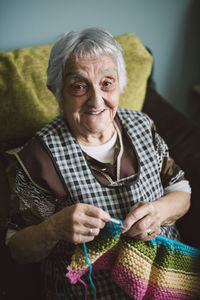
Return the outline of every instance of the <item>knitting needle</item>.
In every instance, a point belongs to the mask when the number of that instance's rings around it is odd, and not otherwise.
[[[118,225],[119,228],[125,230],[126,228],[125,227],[121,225],[120,221],[114,218],[110,218],[110,220],[109,221],[113,223]]]

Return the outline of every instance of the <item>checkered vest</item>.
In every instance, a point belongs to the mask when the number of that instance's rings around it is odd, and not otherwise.
[[[163,195],[163,190],[160,178],[160,172],[152,139],[151,127],[148,119],[146,115],[142,113],[123,109],[118,109],[118,117],[134,148],[138,161],[138,175],[136,178],[134,175],[120,180],[109,186],[104,185],[97,180],[89,166],[82,150],[75,138],[71,133],[66,123],[63,118],[59,116],[41,130],[37,134],[43,142],[51,155],[53,160],[56,165],[71,196],[71,203],[66,203],[66,205],[71,205],[80,202],[89,204],[100,207],[104,210],[109,212],[111,216],[122,219],[124,219],[133,204],[140,201],[154,201]]]

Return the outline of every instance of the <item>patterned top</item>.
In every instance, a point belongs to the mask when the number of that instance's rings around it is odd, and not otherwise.
[[[134,169],[140,172],[145,178],[144,183],[148,182],[148,178],[157,169],[164,189],[184,180],[184,173],[174,162],[170,157],[167,146],[163,140],[158,134],[153,126],[151,126],[148,118],[142,113],[133,113],[126,110],[121,110],[117,113],[121,120],[124,128],[128,131],[134,145],[137,158],[139,157],[140,162],[138,170],[137,169],[137,164],[135,164]],[[19,222],[20,227],[37,224],[47,217],[66,206],[72,204],[70,197],[63,204],[63,199],[57,199],[48,191],[39,188],[32,183],[25,175],[22,169],[19,168],[16,179],[16,193],[20,201],[20,214],[23,221]],[[45,273],[45,282],[47,299],[56,299],[55,281],[61,277],[61,283],[58,283],[57,290],[62,295],[66,289],[72,299],[80,299],[83,297],[84,289],[81,284],[75,287],[71,286],[65,281],[64,286],[67,288],[63,289],[62,283],[64,279],[62,276],[66,269],[67,257],[60,259],[63,255],[63,250],[66,251],[65,242],[61,241],[56,246],[52,253],[43,263],[43,269]],[[80,148],[74,140],[70,145],[71,149],[63,155],[61,147],[58,146],[59,141],[66,142],[66,134],[69,134],[68,138],[73,139],[73,138],[66,129],[66,125],[60,117],[53,121],[55,126],[50,125],[54,130],[58,124],[59,130],[59,140],[55,142],[49,141],[47,137],[50,130],[49,125],[39,132],[39,134],[48,145],[52,145],[50,151],[56,155],[59,154],[60,163],[57,159],[63,177],[68,176],[68,174],[75,173],[74,166],[84,166],[85,162],[84,157],[80,152]],[[109,275],[103,272],[97,272],[95,276],[97,282],[99,282],[98,294],[98,299],[109,299],[113,298],[124,299],[130,299],[110,281]],[[116,162],[118,155],[117,149],[113,165],[103,165],[93,159],[89,158],[88,161],[96,176],[101,180],[101,177],[109,181],[106,175],[111,176],[113,184],[109,182],[109,185],[116,185]],[[110,211],[108,204],[102,201],[92,203],[98,205],[105,209],[105,208],[115,216],[123,218],[128,211],[124,211],[120,216],[121,207],[113,206]],[[175,227],[162,228],[162,234],[174,239],[179,239],[178,233]],[[70,193],[74,201],[82,201],[82,195],[77,193],[77,189],[73,189],[73,182],[76,187],[78,181],[74,178],[72,181]],[[135,181],[137,177],[136,173],[126,178],[120,178],[117,182],[118,185],[122,185],[128,181]],[[68,166],[69,169],[67,173],[62,158],[69,159],[70,163]],[[152,176],[155,183],[155,191],[160,185],[158,176],[156,177]],[[84,198],[91,198],[90,189],[86,189],[84,193]],[[94,188],[98,187],[93,179],[88,172],[90,179],[90,183]],[[72,163],[76,159],[77,155],[80,157],[80,164]],[[130,195],[126,198],[123,207],[126,207],[127,201]],[[157,198],[163,194],[162,188],[157,196]],[[126,124],[129,119],[133,127]],[[82,180],[84,184],[85,173],[83,172]],[[60,263],[56,265],[55,261],[59,258]],[[92,297],[92,290],[87,296]],[[154,156],[150,155],[148,148],[152,152]],[[105,198],[105,187],[102,199]],[[148,201],[154,201],[152,200],[149,194]],[[139,130],[134,130],[134,135],[131,134],[136,127]],[[140,168],[144,167],[143,175]],[[148,184],[153,186],[153,181]],[[142,201],[139,196],[137,201]],[[99,188],[98,197],[101,192]],[[59,148],[59,152],[54,150]],[[151,165],[152,160],[155,165]],[[54,271],[52,277],[52,267]],[[109,198],[109,192],[106,194]],[[73,244],[70,249],[73,250]],[[144,153],[141,157],[142,150]],[[136,190],[139,195],[140,191]],[[80,169],[76,172],[80,173]],[[151,158],[149,161],[148,156]]]

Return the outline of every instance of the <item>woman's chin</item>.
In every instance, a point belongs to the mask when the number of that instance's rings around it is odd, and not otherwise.
[[[100,127],[100,124],[87,124],[86,130],[88,133],[88,134],[92,133],[90,134],[98,134],[102,133],[107,130],[107,126],[103,126],[101,125]]]
[[[82,114],[81,125],[80,123],[82,131],[85,127],[85,134],[86,132],[89,134],[102,134],[107,131],[109,132],[109,129],[112,124],[112,118],[108,111],[109,110],[106,110],[99,114],[86,114],[85,112],[84,117]]]

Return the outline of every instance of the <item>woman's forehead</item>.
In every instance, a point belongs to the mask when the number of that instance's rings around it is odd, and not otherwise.
[[[67,77],[71,77],[84,76],[85,73],[97,73],[108,74],[110,73],[117,74],[117,67],[112,57],[108,55],[100,55],[102,56],[96,58],[81,57],[77,59],[76,57],[71,57],[68,61],[65,68],[66,73],[65,73]]]

